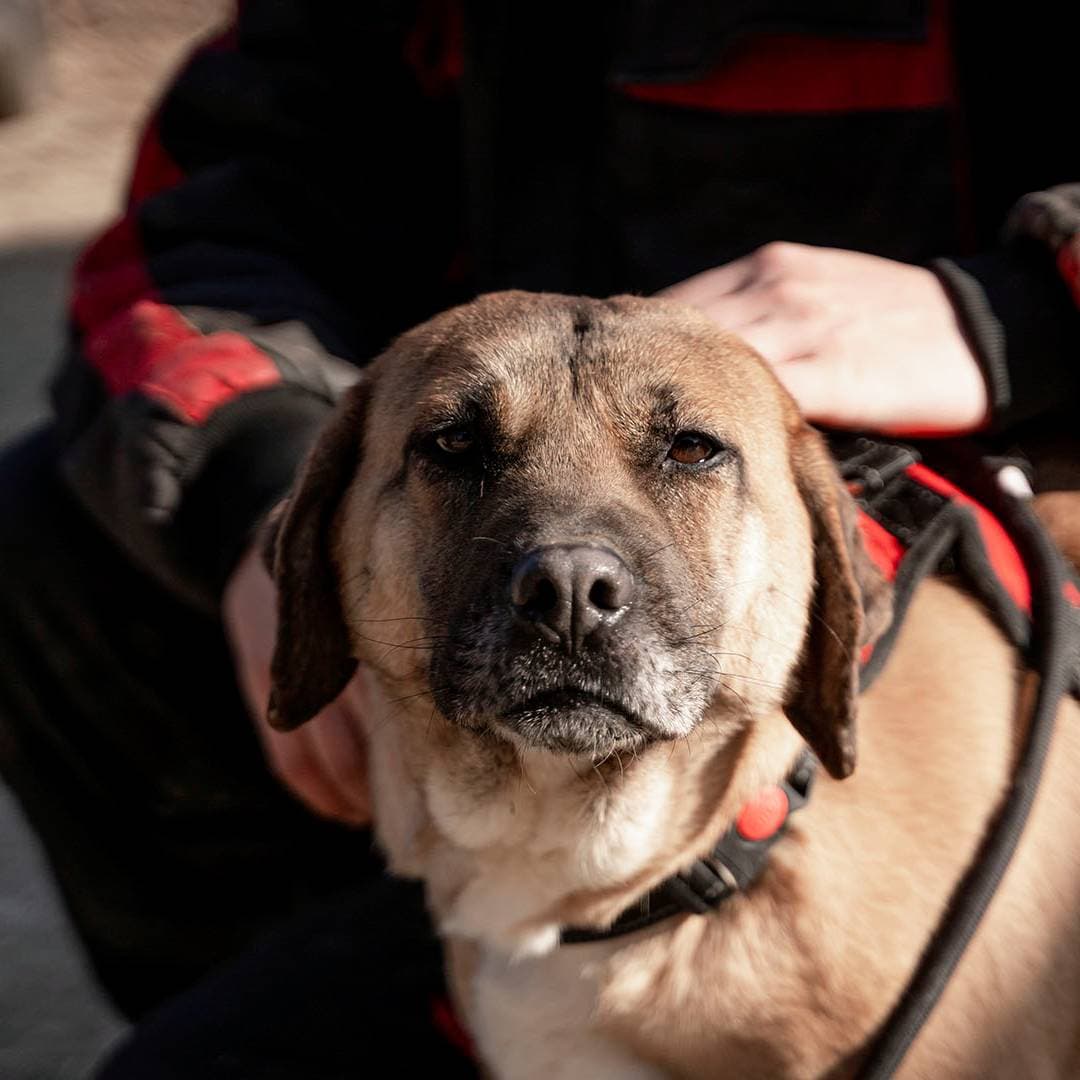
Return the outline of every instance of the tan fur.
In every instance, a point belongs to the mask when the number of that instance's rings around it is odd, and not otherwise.
[[[487,1069],[504,1077],[839,1077],[851,1075],[868,1041],[895,1004],[1007,786],[1016,738],[1017,658],[979,606],[943,580],[921,585],[887,670],[858,704],[857,767],[847,780],[820,775],[812,800],[794,819],[760,883],[707,917],[684,917],[612,942],[557,947],[559,925],[605,923],[644,891],[707,850],[750,794],[784,775],[803,744],[784,710],[805,730],[816,722],[806,702],[819,701],[825,727],[807,737],[844,739],[841,700],[863,624],[858,602],[874,603],[858,557],[819,444],[767,370],[745,347],[674,304],[626,299],[592,305],[599,357],[572,386],[559,353],[574,300],[503,293],[449,313],[404,337],[369,370],[361,466],[342,500],[329,543],[352,652],[366,667],[374,704],[368,721],[378,833],[395,872],[424,878],[433,915],[446,941],[452,982]],[[423,584],[433,559],[466,576],[490,554],[481,535],[462,548],[441,548],[446,495],[407,464],[406,441],[419,420],[480,378],[494,379],[498,421],[532,448],[513,489],[615,505],[673,540],[703,596],[725,594],[725,624],[700,628],[724,663],[707,716],[684,738],[653,743],[633,755],[561,755],[455,725],[433,708],[428,681],[430,598]],[[1071,701],[1064,706],[1045,779],[1025,839],[984,924],[901,1071],[908,1078],[1072,1077],[1080,1061],[1080,715]],[[718,480],[661,490],[620,456],[626,432],[636,430],[635,395],[618,388],[646,378],[671,383],[740,447],[745,465],[745,499]],[[808,646],[822,631],[810,601],[829,603],[841,648]]]

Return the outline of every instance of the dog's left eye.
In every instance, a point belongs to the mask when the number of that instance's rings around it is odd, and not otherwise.
[[[438,450],[447,455],[458,456],[466,454],[473,450],[476,444],[476,436],[472,429],[466,426],[458,426],[445,429],[434,436],[433,441]]]
[[[704,463],[714,458],[723,448],[711,438],[696,432],[681,432],[675,437],[668,451],[668,459],[683,465],[695,465]]]

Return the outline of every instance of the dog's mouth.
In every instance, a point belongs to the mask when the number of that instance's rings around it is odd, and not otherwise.
[[[572,687],[562,687],[538,693],[499,713],[498,724],[516,740],[536,748],[563,753],[602,756],[622,750],[637,749],[661,737],[660,733],[623,703],[613,698]]]
[[[454,635],[434,647],[428,675],[436,708],[450,721],[476,734],[487,734],[523,750],[537,749],[564,755],[600,759],[624,750],[632,752],[687,736],[703,718],[715,691],[681,643],[670,644],[665,633],[650,624],[639,610],[637,626],[622,620],[616,630],[569,655],[545,642],[515,637],[515,628],[486,612],[486,618],[457,618]]]

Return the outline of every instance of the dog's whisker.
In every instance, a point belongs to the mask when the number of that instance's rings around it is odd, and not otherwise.
[[[737,634],[746,634],[772,645],[785,649],[790,647],[790,643],[783,642],[769,636],[763,632],[753,627],[742,624],[731,624],[730,629]]]
[[[381,715],[377,721],[372,722],[372,733],[375,734],[390,726],[390,724],[400,719],[400,713],[387,711],[384,715]]]
[[[703,684],[707,689],[709,684],[715,680],[715,675],[711,672],[697,672],[687,669],[682,669],[675,672],[674,674],[685,677],[691,676],[690,680],[684,683],[685,690],[690,691]]]
[[[722,682],[718,684],[722,689],[735,696],[742,704],[746,720],[749,723],[753,721],[753,714],[745,698],[736,689]]]
[[[610,787],[602,771],[601,766],[609,760],[614,752],[614,749],[598,762],[594,762],[592,769],[606,790]]]
[[[720,657],[738,657],[755,667],[761,669],[761,663],[748,655],[733,651],[713,650],[700,644],[696,646],[698,653],[703,659],[707,658],[717,669],[719,674],[727,674],[721,670]]]
[[[519,776],[520,785],[525,787],[534,798],[538,794],[535,788],[530,782],[527,771],[524,766],[524,763],[519,756],[518,760]]]
[[[756,667],[761,667],[760,662],[748,654],[732,650],[714,650],[707,647],[704,643],[698,642],[694,644],[698,652],[714,660],[719,657],[733,657],[741,659]]]
[[[705,636],[723,628],[726,624],[724,622],[710,626],[698,633],[687,635],[683,638],[675,639],[672,643],[677,645],[686,643]]]
[[[694,597],[687,605],[675,613],[674,620],[679,620],[689,611],[703,601],[704,593],[697,593]]]
[[[389,706],[398,706],[411,700],[417,700],[434,693],[438,687],[430,690],[421,691],[393,699],[388,699],[385,703],[388,707],[387,712],[372,724],[374,732],[379,732],[394,722],[400,720],[406,715],[403,709],[397,708],[391,711]],[[437,706],[432,706],[427,722],[427,729],[429,736],[437,711]]]
[[[749,675],[726,671],[721,671],[717,674],[724,678],[736,678],[752,684],[778,690],[783,690],[785,684],[775,681]]]
[[[784,684],[748,675],[718,669],[711,672],[692,669],[681,669],[681,673],[709,677],[736,678],[756,685],[760,685],[774,689],[783,689]]]
[[[442,688],[435,687],[429,689],[405,695],[385,701],[386,706],[398,706],[411,700],[416,700],[433,694]],[[387,726],[392,722],[401,718],[403,714],[402,710],[398,709],[392,712],[388,711],[374,725],[374,729],[378,731]],[[428,719],[428,727],[429,731],[438,710],[434,705]]]
[[[604,756],[593,762],[593,768],[598,769],[608,761],[617,752],[613,745]],[[595,744],[595,736],[594,738],[594,746]]]
[[[567,765],[578,781],[582,784],[586,784],[587,780],[586,776],[579,772],[575,762],[571,759],[567,759]]]
[[[404,702],[416,699],[421,697],[433,695],[435,692],[434,688],[429,690],[419,691],[392,699],[388,699],[386,704],[391,705],[400,704]]]
[[[812,604],[807,609],[807,613],[810,618],[816,621],[828,632],[849,658],[851,654],[837,632],[831,625],[820,613],[816,612]],[[804,606],[805,602],[781,589],[773,586],[769,592],[800,606]]]
[[[359,639],[372,644],[401,649],[413,649],[420,650],[430,648],[434,644],[450,640],[448,636],[444,635],[424,636],[408,639],[402,642],[396,642],[388,641],[361,634],[356,634]]]
[[[730,582],[722,586],[710,590],[710,595],[720,595],[734,589],[753,584],[753,579],[744,579]],[[697,603],[701,602],[706,593],[702,592],[697,594],[693,601],[678,614],[684,614]]]
[[[359,623],[366,623],[370,622],[377,623],[385,623],[409,621],[416,621],[433,622],[438,621],[429,617],[409,616],[404,617],[372,618],[357,618],[352,621]]]
[[[658,548],[642,557],[641,562],[647,562],[663,552],[675,546],[676,542],[675,540]]]
[[[370,576],[370,570],[366,567],[362,567],[354,573],[346,576],[341,579],[341,585],[346,586],[351,585],[358,581]]]

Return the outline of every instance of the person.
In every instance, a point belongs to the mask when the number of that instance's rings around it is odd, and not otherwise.
[[[180,1002],[147,1023],[108,1076],[341,1076],[380,1034],[425,1055],[429,1044],[401,1026],[402,1002],[437,997],[438,965],[417,895],[383,881],[370,843],[360,680],[306,727],[284,736],[263,720],[274,624],[274,590],[256,552],[259,522],[287,490],[299,460],[356,370],[404,328],[481,290],[512,287],[595,294],[660,292],[698,306],[760,350],[812,421],[914,435],[1004,431],[1075,403],[1080,322],[1080,164],[1065,125],[1049,140],[1031,118],[1063,119],[1071,94],[1071,37],[1057,8],[1037,0],[1022,15],[956,0],[814,3],[546,5],[543,13],[490,0],[386,0],[381,4],[246,0],[233,27],[192,55],[143,135],[123,216],[84,254],[74,274],[71,344],[54,389],[56,423],[10,450],[0,464],[4,573],[0,611],[0,766],[38,832],[97,974],[119,1008],[137,1018],[184,990]],[[343,1001],[364,1001],[362,1033],[342,1020]],[[345,1026],[351,1041],[337,1058],[326,1049]],[[390,980],[397,955],[414,979]]]

